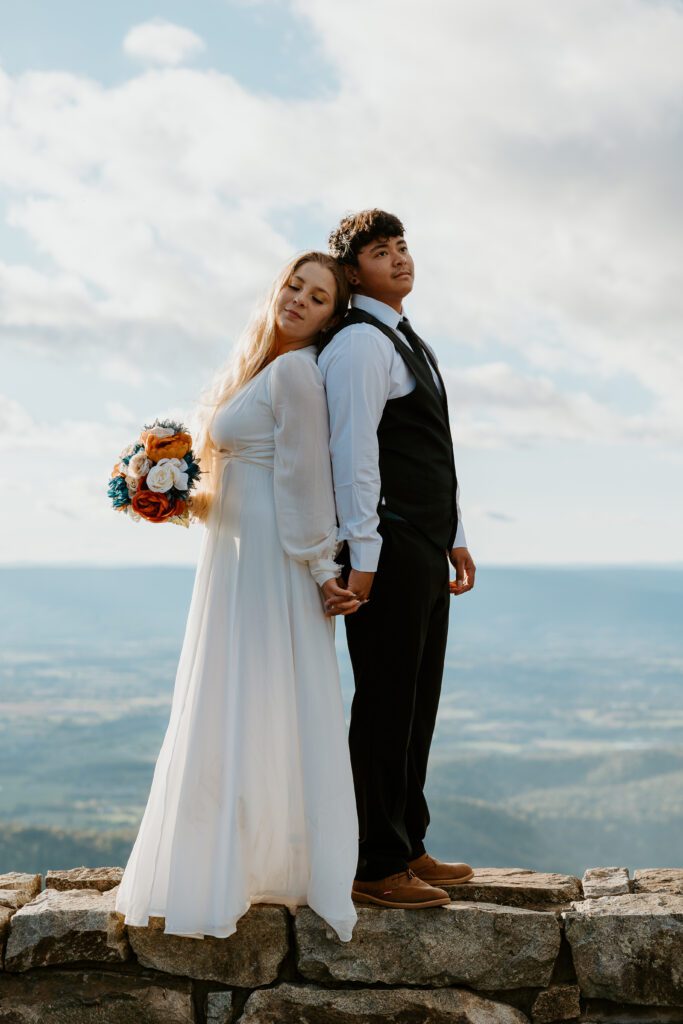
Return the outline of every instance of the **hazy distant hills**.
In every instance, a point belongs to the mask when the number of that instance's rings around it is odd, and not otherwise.
[[[134,839],[134,834],[113,832],[73,831],[55,828],[24,825],[20,823],[2,822],[0,826],[0,873],[15,870],[45,874],[46,870],[84,866],[124,866]]]
[[[429,837],[437,853],[445,858],[472,860],[486,866],[517,866],[581,874],[586,867],[617,864],[633,868],[683,866],[683,751],[623,751],[579,757],[490,757],[438,763],[433,767],[428,788],[432,818]]]
[[[453,601],[447,663],[428,779],[428,794],[432,818],[428,842],[433,853],[485,866],[516,866],[581,874],[587,866],[619,864],[633,868],[683,865],[683,570],[533,570],[479,568],[475,591]],[[193,578],[192,569],[54,569],[0,570],[3,642],[0,652],[0,871],[125,864],[143,811],[167,722]],[[338,636],[345,708],[350,707],[352,680],[340,622]]]
[[[430,851],[446,859],[466,860],[480,866],[514,866],[581,874],[586,867],[613,864],[631,867],[683,866],[683,751],[622,751],[614,754],[577,757],[472,757],[434,763],[428,789],[432,820],[429,832]],[[0,871],[15,870],[41,871],[83,865],[125,865],[142,811],[140,806],[134,826],[123,828],[67,829],[0,820]],[[118,782],[138,788],[152,767],[140,765],[120,774]],[[93,789],[105,782],[101,774]],[[55,815],[66,817],[66,810]]]

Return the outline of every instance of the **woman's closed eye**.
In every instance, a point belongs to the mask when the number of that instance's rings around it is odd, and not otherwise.
[[[301,286],[298,286],[290,282],[287,286],[289,289],[295,292],[299,292],[302,290]],[[323,305],[325,301],[314,295],[312,298],[313,302],[319,305]]]

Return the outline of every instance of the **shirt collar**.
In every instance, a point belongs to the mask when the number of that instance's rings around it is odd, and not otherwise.
[[[390,306],[376,299],[365,295],[354,293],[351,298],[351,306],[357,308],[361,309],[373,315],[383,323],[395,330],[404,314],[398,313]]]

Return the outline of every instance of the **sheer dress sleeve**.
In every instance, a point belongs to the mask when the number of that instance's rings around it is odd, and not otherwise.
[[[277,527],[283,548],[291,558],[306,563],[318,586],[340,574],[341,566],[333,560],[341,545],[338,536],[329,448],[329,425],[327,405],[322,377],[312,350],[297,350],[278,356],[271,372],[271,400],[275,421],[274,492]]]

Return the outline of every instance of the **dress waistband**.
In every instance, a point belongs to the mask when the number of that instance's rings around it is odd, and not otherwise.
[[[217,454],[219,461],[223,466],[229,462],[234,461],[248,463],[271,469],[274,467],[274,449],[272,446],[264,447],[253,446],[236,452],[218,449]]]

